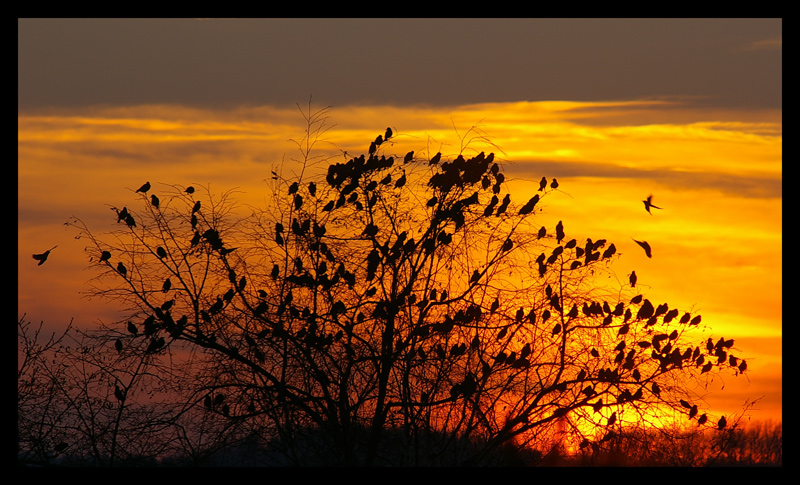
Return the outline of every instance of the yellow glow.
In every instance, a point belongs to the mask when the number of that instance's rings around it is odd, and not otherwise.
[[[613,268],[622,282],[633,269],[639,274],[640,287],[653,300],[702,314],[712,333],[734,339],[749,363],[749,379],[729,379],[724,393],[714,392],[708,399],[712,406],[724,413],[739,412],[745,398],[766,396],[756,417],[781,419],[782,257],[782,126],[780,113],[704,111],[691,107],[690,100],[636,100],[588,103],[568,101],[497,103],[447,107],[342,106],[333,108],[319,153],[335,161],[367,151],[369,142],[391,125],[397,136],[381,149],[400,156],[411,150],[424,156],[474,150],[492,151],[505,163],[514,201],[526,200],[534,193],[541,177],[558,178],[561,190],[544,201],[537,221],[551,229],[561,219],[570,238],[605,237],[616,243],[620,257]],[[61,225],[70,216],[79,216],[100,232],[112,225],[110,206],[134,202],[133,191],[148,179],[157,193],[161,184],[211,184],[213,191],[240,187],[243,203],[263,206],[264,180],[284,160],[283,171],[292,171],[297,145],[306,127],[299,106],[214,111],[171,106],[109,107],[45,113],[21,113],[18,117],[18,224],[19,312],[55,325],[66,324],[71,316],[85,323],[110,315],[109,306],[76,298],[89,276],[81,242]],[[47,264],[37,267],[30,254],[58,244]],[[641,201],[650,193],[661,209],[647,215]],[[647,258],[632,239],[647,240],[653,247],[653,259]]]

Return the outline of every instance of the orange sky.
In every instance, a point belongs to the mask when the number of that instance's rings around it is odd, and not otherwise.
[[[561,219],[570,237],[603,237],[615,243],[622,256],[613,268],[621,281],[634,269],[649,299],[701,314],[712,335],[734,339],[749,368],[748,375],[709,383],[707,401],[716,412],[739,413],[745,401],[762,398],[750,414],[754,419],[782,419],[782,112],[695,109],[690,98],[589,102],[564,101],[499,103],[448,106],[337,106],[330,110],[322,152],[334,157],[365,152],[369,142],[390,125],[396,133],[395,146],[383,149],[403,155],[408,151],[458,153],[462,137],[472,138],[478,150],[493,151],[504,161],[515,201],[528,200],[542,176],[558,177],[561,191],[547,198],[540,224],[551,227]],[[63,224],[71,215],[83,219],[95,232],[109,229],[116,220],[109,206],[130,204],[135,189],[148,180],[157,194],[160,184],[209,184],[216,193],[238,186],[242,201],[261,206],[265,178],[284,159],[289,171],[297,149],[290,140],[302,138],[304,123],[297,106],[209,110],[166,105],[66,109],[19,113],[18,146],[18,314],[54,326],[66,325],[72,317],[79,326],[117,319],[112,305],[80,297],[91,275],[81,241]],[[58,245],[45,265],[38,267],[30,254]],[[662,209],[648,215],[640,201],[650,194]],[[650,242],[654,258],[647,259],[631,238]],[[497,147],[480,145],[483,136]]]

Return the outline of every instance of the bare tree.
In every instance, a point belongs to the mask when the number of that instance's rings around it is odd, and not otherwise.
[[[747,364],[733,353],[733,340],[697,340],[700,316],[651,302],[628,283],[609,288],[597,283],[619,256],[612,242],[573,236],[563,221],[548,229],[536,223],[543,202],[559,185],[544,178],[539,192],[520,201],[512,199],[500,161],[484,138],[471,129],[457,154],[390,152],[400,145],[390,128],[369,142],[366,154],[334,162],[314,154],[327,128],[327,111],[308,112],[297,173],[285,176],[281,167],[273,172],[267,188],[272,204],[261,209],[237,206],[233,190],[216,197],[209,188],[197,192],[175,185],[133,194],[123,209],[114,208],[115,230],[98,236],[78,219],[69,221],[91,245],[86,249],[98,271],[93,293],[127,305],[131,317],[102,331],[138,363],[124,379],[115,369],[127,402],[137,384],[171,396],[168,422],[188,456],[197,456],[196,447],[210,434],[216,444],[255,438],[290,463],[434,465],[438,464],[497,464],[509,442],[521,447],[569,441],[596,448],[613,439],[620,423],[656,419],[668,409],[706,426],[721,426],[719,419],[707,415],[692,390],[697,381],[717,372],[744,372]]]

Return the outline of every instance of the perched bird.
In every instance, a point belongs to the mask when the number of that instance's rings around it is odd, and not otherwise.
[[[718,429],[720,430],[726,427],[727,423],[726,419],[723,415],[718,422]]]
[[[635,285],[637,281],[637,276],[634,270],[632,272],[629,278],[629,281],[632,288],[636,286]]]
[[[149,190],[151,186],[149,182],[149,181],[144,184],[138,189],[137,188],[136,193],[141,192],[145,193]]]
[[[162,286],[162,292],[166,293],[167,292],[168,292],[171,287],[171,282],[170,278],[167,278],[164,282]]]
[[[401,188],[405,185],[406,181],[406,175],[404,172],[403,175],[396,181],[395,186],[397,188]]]
[[[115,342],[115,348],[118,353],[122,353],[121,352],[123,349],[123,345],[121,341],[122,340],[116,339]]]
[[[159,207],[160,202],[157,196],[153,194],[152,196],[151,194],[151,202],[154,207],[157,208]]]
[[[384,140],[387,140],[392,137],[393,133],[392,129],[389,127],[387,127],[384,137]]]
[[[652,258],[651,248],[649,244],[645,241],[639,241],[634,239],[635,242],[644,249],[645,253],[648,258]]]
[[[522,215],[530,213],[534,208],[536,204],[539,200],[539,196],[540,195],[536,194],[520,209],[519,214]]]
[[[117,271],[124,276],[126,275],[127,271],[127,270],[123,263],[121,262],[119,262],[117,266]]]
[[[185,191],[187,194],[191,194],[194,193],[195,190],[193,186],[188,186]]]
[[[553,178],[553,179],[550,186],[553,190],[554,189],[558,188],[559,185],[556,179],[557,178]]]
[[[123,391],[115,383],[115,389],[114,394],[116,398],[120,401],[123,401],[125,397]]]
[[[133,217],[129,212],[125,217],[124,220],[126,224],[130,227],[135,227],[136,225],[135,221]]]
[[[32,257],[40,262],[38,264],[39,266],[45,263],[48,257],[50,252],[58,246],[54,246],[54,247],[40,254],[33,254]]]
[[[642,201],[648,213],[652,215],[650,208],[654,208],[661,209],[663,208],[656,206],[652,204],[652,195],[649,195],[646,199]]]
[[[538,191],[540,191],[544,190],[547,185],[547,181],[546,177],[543,176],[541,180],[540,179],[540,183]]]
[[[160,246],[158,246],[156,250],[157,256],[162,259],[166,257],[168,255],[167,254],[164,248]]]
[[[557,242],[560,244],[563,239],[564,239],[565,235],[563,229],[563,225],[562,221],[559,221],[556,227]]]
[[[440,160],[441,156],[441,152],[437,152],[431,159],[430,158],[429,165],[433,165],[437,164]]]
[[[198,200],[194,205],[192,209],[192,213],[194,213],[200,210],[201,204],[200,200],[199,202]]]
[[[115,208],[111,208],[117,212],[118,218],[117,222],[120,222],[124,220],[128,215],[127,207],[122,207],[124,208],[120,211]]]
[[[127,328],[127,329],[132,335],[137,336],[138,334],[138,328],[130,321],[128,321]]]
[[[108,251],[104,251],[106,250],[102,251],[100,259],[100,262],[108,261],[110,259],[111,255],[112,254]]]

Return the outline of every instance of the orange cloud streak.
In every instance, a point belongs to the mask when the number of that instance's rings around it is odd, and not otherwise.
[[[603,237],[615,242],[622,257],[614,266],[621,281],[634,269],[649,298],[700,313],[715,335],[735,339],[744,356],[749,356],[749,378],[710,383],[708,401],[721,412],[739,412],[745,399],[764,398],[755,417],[781,419],[782,265],[782,114],[708,111],[692,108],[691,100],[638,100],[591,103],[564,101],[505,103],[439,107],[347,106],[330,109],[323,141],[314,147],[329,160],[343,161],[345,154],[365,153],[370,141],[391,125],[397,136],[382,149],[401,156],[411,149],[422,156],[489,150],[505,162],[515,200],[527,200],[535,191],[539,177],[558,177],[561,191],[542,205],[541,224],[551,228],[561,219],[570,238]],[[77,324],[118,317],[111,305],[77,299],[88,275],[82,242],[61,225],[72,215],[83,218],[94,230],[103,231],[116,221],[109,207],[133,202],[133,191],[148,180],[157,194],[160,184],[209,184],[218,192],[239,186],[244,202],[263,207],[264,179],[284,161],[283,171],[291,170],[305,126],[302,106],[244,108],[222,112],[170,106],[90,108],[48,113],[21,113],[18,118],[18,221],[19,313],[58,326],[75,316]],[[38,268],[30,255],[59,244],[46,264]],[[660,209],[648,215],[641,201],[651,193]],[[648,259],[632,239],[647,240],[653,248],[653,257]]]

